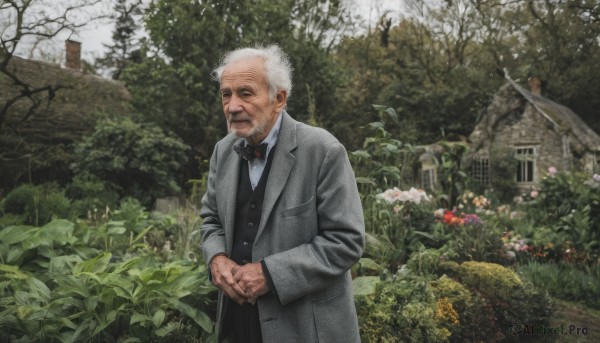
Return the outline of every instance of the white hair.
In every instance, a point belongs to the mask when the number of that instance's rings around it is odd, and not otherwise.
[[[236,49],[225,54],[217,68],[213,71],[216,81],[221,82],[221,77],[224,70],[229,64],[243,60],[247,60],[256,58],[260,58],[264,60],[264,66],[267,82],[269,89],[269,99],[273,102],[278,92],[282,90],[286,91],[287,97],[290,98],[292,87],[292,67],[288,57],[277,45],[271,45],[266,47],[244,48]]]

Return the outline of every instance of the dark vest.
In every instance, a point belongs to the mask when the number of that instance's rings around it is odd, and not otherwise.
[[[275,145],[270,152],[264,169],[256,188],[252,190],[247,161],[242,161],[237,193],[235,221],[234,226],[234,240],[230,258],[238,264],[242,265],[252,262],[252,248],[260,223],[266,185],[275,149]],[[262,337],[257,306],[246,303],[241,306],[227,298],[225,304],[225,314],[221,333],[222,337],[227,337],[236,343],[262,343]]]
[[[273,147],[270,152],[264,170],[256,187],[253,191],[249,175],[248,163],[242,160],[236,202],[236,211],[234,227],[234,238],[231,256],[232,260],[241,265],[252,262],[252,248],[260,223],[267,180],[270,170],[275,147]]]

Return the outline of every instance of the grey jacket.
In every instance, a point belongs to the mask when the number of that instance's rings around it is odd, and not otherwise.
[[[355,178],[345,149],[337,139],[325,130],[312,127],[296,121],[283,111],[282,123],[266,187],[260,224],[252,252],[253,263],[264,260],[276,290],[259,297],[257,301],[263,338],[264,342],[360,342],[349,269],[361,257],[364,247],[364,220]],[[207,191],[202,200],[202,250],[206,263],[217,253],[230,253],[232,248],[236,198],[241,160],[231,148],[241,140],[230,134],[216,144],[210,163]],[[223,296],[219,294],[216,330],[219,330],[223,313]]]

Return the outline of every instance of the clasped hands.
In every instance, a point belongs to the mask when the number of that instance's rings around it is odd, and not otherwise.
[[[213,284],[227,295],[231,299],[240,305],[246,302],[255,304],[258,297],[268,292],[269,288],[266,278],[263,272],[261,263],[251,263],[243,265],[239,265],[234,261],[223,255],[217,255],[211,261],[210,266]]]

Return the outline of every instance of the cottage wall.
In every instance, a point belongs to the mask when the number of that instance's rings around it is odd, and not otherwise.
[[[491,147],[508,147],[514,149],[531,147],[535,149],[534,181],[532,185],[541,180],[547,173],[548,167],[553,166],[559,170],[563,170],[564,166],[562,134],[557,131],[552,124],[537,111],[531,104],[526,104],[523,113],[515,112],[499,120],[496,133],[492,136]],[[526,184],[521,186],[527,189],[530,185]],[[492,160],[491,165],[492,171],[494,162]]]

